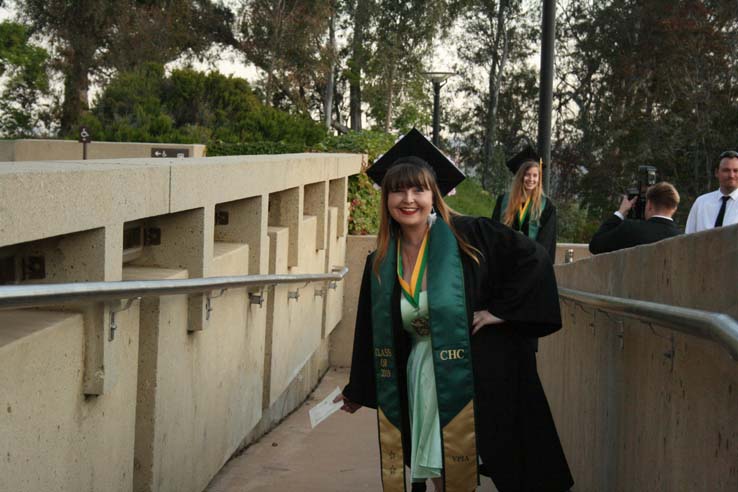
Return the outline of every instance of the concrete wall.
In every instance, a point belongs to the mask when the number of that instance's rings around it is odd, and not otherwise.
[[[83,159],[83,144],[75,141],[67,140],[37,139],[22,139],[18,140],[0,140],[0,163],[16,161],[79,160]],[[204,157],[206,150],[205,145],[195,144],[134,143],[130,142],[92,142],[87,144],[87,159],[136,158],[152,158],[152,149],[168,149],[170,158],[176,158],[175,149],[186,149],[189,153],[189,157]]]
[[[67,305],[35,310],[0,310],[0,491],[201,491],[236,449],[254,440],[300,404],[328,367],[327,337],[341,319],[343,284],[330,288],[322,282],[250,290],[265,300],[253,305],[245,288],[203,295],[146,298],[114,316],[117,328],[111,341],[111,311],[120,305]],[[345,265],[347,177],[360,169],[361,156],[330,154],[234,157],[169,160],[135,159],[9,163],[0,166],[0,274],[6,283],[162,279],[277,272],[320,273]],[[134,248],[126,247],[133,225],[146,241]]]
[[[573,261],[577,261],[591,256],[587,244],[567,243],[557,243],[556,252],[555,264],[564,263],[567,251],[571,251],[573,256]]]
[[[352,235],[348,237],[347,244],[346,264],[349,268],[349,272],[344,281],[344,298],[342,319],[330,337],[330,362],[333,367],[350,367],[352,354],[354,330],[360,288],[367,255],[376,249],[376,236],[364,236]]]
[[[715,343],[657,326],[610,316],[584,305],[562,302],[565,330],[540,340],[539,369],[576,482],[575,491],[738,491],[738,364]],[[738,282],[738,225],[593,257],[556,268],[559,285],[578,290],[726,313],[738,319],[736,288]]]

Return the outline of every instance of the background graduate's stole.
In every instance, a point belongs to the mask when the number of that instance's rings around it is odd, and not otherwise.
[[[429,232],[427,256],[427,290],[438,405],[442,439],[445,487],[447,492],[468,492],[475,489],[478,482],[474,410],[474,387],[463,272],[458,244],[448,225],[438,219]],[[387,254],[379,269],[379,278],[372,274],[372,319],[377,395],[377,408],[383,488],[385,492],[405,492],[402,432],[410,432],[403,428],[399,379],[407,376],[397,370],[392,317],[392,297],[396,278],[397,252],[394,238],[389,245]]]

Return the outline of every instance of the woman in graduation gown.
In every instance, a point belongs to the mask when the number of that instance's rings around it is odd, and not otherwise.
[[[557,289],[551,263],[541,246],[494,220],[455,215],[442,199],[464,176],[415,129],[368,170],[371,177],[382,184],[382,206],[378,249],[367,258],[359,297],[350,380],[337,400],[344,399],[343,409],[352,413],[362,406],[377,408],[382,478],[384,492],[405,491],[405,466],[410,467],[414,490],[425,490],[424,478],[433,478],[437,491],[468,492],[477,489],[478,471],[491,477],[500,492],[561,492],[569,489],[573,482],[536,369],[535,355],[526,339],[547,335],[561,328]],[[433,459],[427,470],[417,463],[419,454]],[[426,314],[408,323],[409,310]],[[428,427],[439,432],[427,432],[425,440],[417,434]],[[435,411],[435,419],[427,419],[428,407]],[[414,309],[408,301],[420,299]],[[434,222],[431,210],[438,211]]]
[[[506,165],[514,175],[510,192],[499,196],[492,213],[492,218],[526,235],[541,244],[548,253],[551,261],[555,261],[557,225],[556,209],[553,202],[543,194],[542,187],[541,163],[540,159],[531,147],[527,147],[508,161]]]

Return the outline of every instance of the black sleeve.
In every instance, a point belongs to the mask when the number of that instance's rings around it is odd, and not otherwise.
[[[561,319],[557,286],[552,263],[543,247],[525,236],[501,224],[487,219],[480,218],[474,220],[474,226],[466,234],[471,243],[480,250],[485,257],[487,285],[481,287],[488,292],[476,294],[486,296],[488,309],[494,315],[506,321],[506,325],[515,329],[524,336],[539,337],[555,332],[561,328]]]
[[[349,382],[343,390],[343,395],[353,402],[372,408],[376,408],[376,393],[373,350],[373,340],[371,310],[371,282],[373,254],[367,257],[362,280],[358,304],[353,345],[353,351]]]
[[[549,255],[552,262],[555,262],[557,235],[557,217],[556,208],[553,202],[549,198],[546,201],[546,206],[542,213],[540,223],[541,225],[538,232],[537,242],[542,245]]]
[[[597,231],[593,236],[589,244],[589,249],[591,253],[596,254],[604,253],[614,251],[625,247],[620,244],[622,235],[619,229],[625,222],[621,219],[617,215],[613,214],[603,222]]]
[[[504,194],[498,196],[493,210],[491,218],[497,221],[501,221],[501,207],[503,199]]]

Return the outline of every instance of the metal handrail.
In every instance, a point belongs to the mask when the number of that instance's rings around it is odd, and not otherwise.
[[[31,284],[0,287],[0,309],[11,309],[91,301],[109,301],[145,297],[154,297],[168,295],[201,293],[236,288],[329,281],[335,282],[343,279],[348,272],[348,267],[336,268],[332,273],[312,274],[286,274],[229,276],[186,279],[98,282],[87,282],[52,284]]]
[[[635,300],[590,293],[566,288],[559,288],[559,296],[563,299],[593,306],[600,310],[643,321],[653,323],[687,334],[714,341],[726,349],[734,360],[738,361],[738,321],[725,314],[662,304],[648,301]]]

